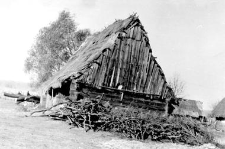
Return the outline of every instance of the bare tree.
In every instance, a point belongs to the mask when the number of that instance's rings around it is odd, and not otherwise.
[[[211,118],[215,117],[214,113],[215,115],[215,111],[217,107],[217,105],[221,102],[219,101],[215,101],[215,102],[211,104],[211,109],[212,109],[209,115],[209,117],[213,117]]]
[[[185,82],[181,80],[179,75],[177,74],[175,74],[169,79],[168,84],[172,89],[174,93],[175,97],[180,97],[181,99],[184,95],[185,86]]]

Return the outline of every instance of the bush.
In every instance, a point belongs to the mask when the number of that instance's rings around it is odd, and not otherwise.
[[[142,139],[140,140],[150,139],[155,141],[168,142],[168,141],[173,142],[179,143],[179,142],[191,145],[201,145],[206,143],[213,142],[213,137],[206,127],[202,125],[199,121],[195,120],[190,117],[180,117],[176,116],[164,117],[161,116],[155,112],[147,112],[140,109],[136,109],[132,107],[127,108],[118,108],[111,111],[111,118],[109,122],[105,126],[100,129],[102,130],[111,131],[120,133],[124,136],[134,139]]]
[[[55,114],[49,115],[54,119],[68,120],[69,124],[79,127],[83,127],[87,131],[91,129],[95,131],[106,131],[115,132],[119,134],[128,138],[141,140],[150,139],[154,141],[168,142],[183,143],[191,145],[200,145],[213,142],[213,137],[208,130],[206,126],[202,125],[199,121],[195,120],[190,117],[182,117],[174,116],[164,117],[160,116],[157,112],[148,111],[141,109],[137,109],[133,107],[129,107],[125,108],[119,107],[113,108],[109,106],[104,106],[100,100],[94,99],[95,100],[85,99],[86,100],[76,101],[76,102],[69,100],[66,105],[59,109]]]

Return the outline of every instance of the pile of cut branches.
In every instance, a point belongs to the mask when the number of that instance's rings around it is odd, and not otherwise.
[[[206,127],[202,125],[199,121],[186,117],[176,117],[172,116],[168,117],[161,117],[155,113],[151,112],[147,112],[140,109],[136,109],[131,107],[125,108],[118,107],[114,108],[110,107],[108,103],[101,102],[101,99],[86,99],[78,101],[72,101],[67,98],[67,101],[59,105],[64,105],[62,106],[50,114],[45,114],[45,112],[51,110],[52,108],[40,111],[34,111],[31,115],[37,112],[43,112],[43,114],[47,115],[54,119],[67,121],[71,125],[84,128],[87,132],[89,130],[100,131],[98,130],[104,131],[115,132],[119,134],[128,138],[134,139],[138,139],[142,140],[149,139],[156,141],[167,142],[183,143],[191,145],[201,145],[207,143],[211,143],[213,139],[212,135],[208,132]],[[53,106],[56,107],[60,104]]]

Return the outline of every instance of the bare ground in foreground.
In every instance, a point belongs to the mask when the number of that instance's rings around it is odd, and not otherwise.
[[[110,133],[104,132],[92,132],[94,131],[85,132],[84,130],[76,128],[72,128],[67,123],[60,121],[55,121],[45,117],[26,117],[26,115],[29,115],[29,112],[25,112],[20,110],[13,100],[5,99],[0,98],[0,147],[5,149],[9,148],[22,149],[43,149],[47,148],[58,149],[68,148],[79,149],[127,149],[178,149],[176,148],[186,149],[193,148],[197,149],[212,148],[216,147],[210,144],[197,147],[193,147],[185,145],[169,143],[163,143],[147,141],[145,142],[137,141],[133,141],[126,139],[122,139]]]

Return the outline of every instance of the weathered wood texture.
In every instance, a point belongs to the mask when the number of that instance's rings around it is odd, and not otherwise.
[[[84,69],[82,77],[79,78],[79,81],[97,86],[103,86],[107,87],[116,88],[121,84],[123,90],[128,90],[142,93],[159,95],[163,97],[170,95],[172,95],[167,85],[166,79],[164,74],[161,68],[152,54],[152,51],[145,31],[143,30],[141,25],[137,22],[132,26],[125,31],[119,33],[118,37],[115,42],[114,46],[113,46],[102,51],[102,54],[96,59],[90,63],[90,67],[88,69]]]
[[[153,94],[161,96],[163,99],[173,95],[172,91],[168,86],[163,72],[152,53],[152,50],[146,32],[139,19],[136,15],[131,15],[130,17],[124,20],[117,20],[102,31],[91,36],[84,42],[65,66],[50,79],[43,84],[43,90],[46,90],[49,94],[54,96],[59,93],[68,96],[74,93],[69,94],[69,90],[76,90],[76,87],[66,88],[68,87],[67,80],[69,83],[72,81],[82,82],[97,87],[102,86],[116,89],[121,88],[125,90],[138,93]],[[54,89],[54,93],[50,91]],[[73,96],[77,96],[75,92]]]
[[[78,94],[83,98],[87,97],[88,98],[96,98],[101,95],[101,99],[110,103],[110,105],[115,106],[132,106],[144,109],[161,111],[163,112],[164,111],[165,112],[167,104],[166,99],[162,99],[162,97],[158,95],[149,94],[134,92],[127,90],[121,90],[113,88],[107,87],[100,87],[96,88],[95,86],[91,86],[90,84],[79,83],[79,88],[81,89],[75,93]],[[76,86],[78,85],[75,83],[71,83]],[[73,92],[75,91],[70,91]]]
[[[25,95],[19,94],[8,93],[4,92],[4,96],[12,98],[16,98],[25,97]]]

